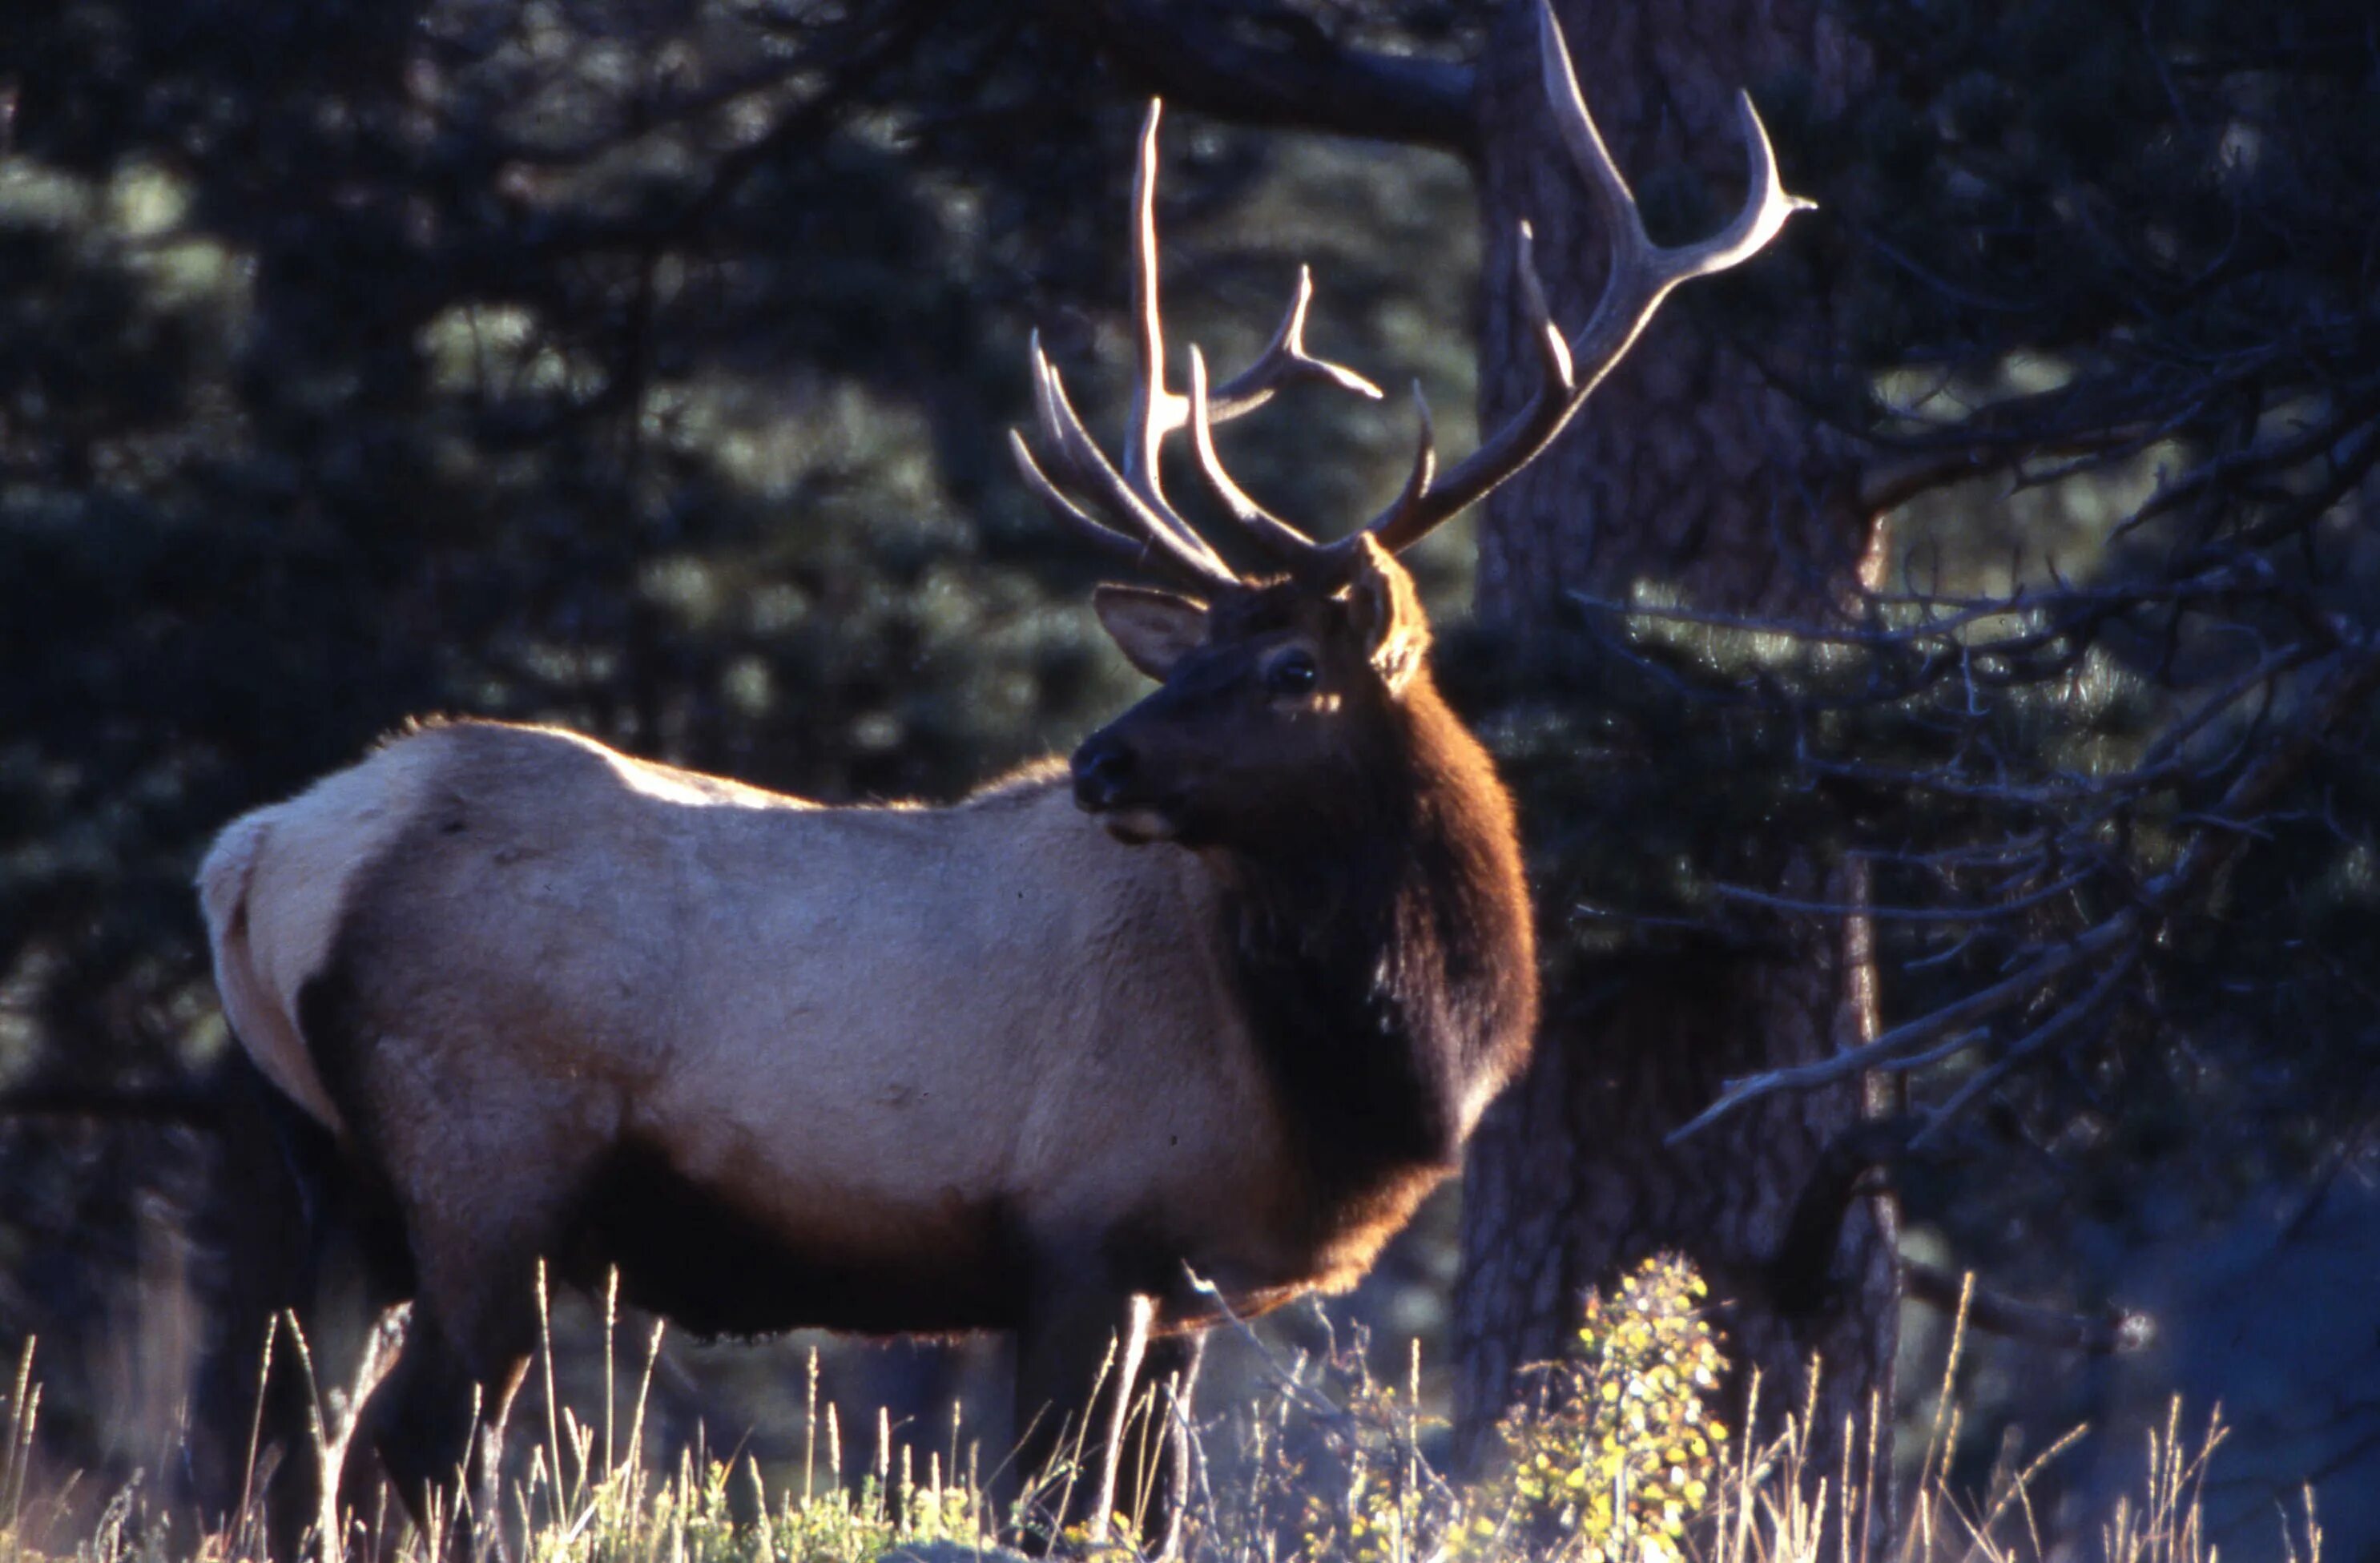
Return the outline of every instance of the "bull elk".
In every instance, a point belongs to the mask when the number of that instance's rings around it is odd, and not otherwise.
[[[616,1266],[625,1296],[698,1332],[1014,1330],[1025,1468],[1085,1433],[1110,1474],[1134,1383],[1189,1380],[1218,1297],[1243,1315],[1353,1280],[1458,1159],[1475,1120],[1528,1054],[1536,1001],[1531,917],[1512,805],[1486,754],[1432,686],[1428,625],[1398,553],[1524,466],[1553,439],[1673,286],[1754,255],[1795,209],[1747,99],[1748,201],[1723,234],[1682,248],[1654,246],[1584,106],[1550,11],[1541,11],[1544,86],[1567,146],[1596,191],[1613,250],[1609,283],[1587,325],[1569,339],[1552,323],[1522,234],[1518,291],[1541,359],[1539,388],[1469,459],[1438,475],[1426,406],[1412,475],[1384,513],[1342,540],[1322,544],[1260,506],[1224,472],[1210,430],[1299,380],[1379,393],[1303,346],[1305,280],[1269,348],[1245,373],[1214,387],[1193,348],[1184,393],[1168,384],[1153,219],[1157,110],[1140,139],[1133,251],[1139,378],[1120,466],[1094,444],[1037,339],[1030,356],[1041,454],[1012,436],[1023,479],[1088,545],[1171,588],[1102,586],[1093,600],[1106,633],[1160,687],[1079,746],[948,807],[826,806],[627,756],[564,731],[470,721],[429,724],[220,834],[199,875],[219,990],[239,1041],[270,1082],[326,1129],[401,1220],[415,1306],[408,1339],[360,1424],[414,1516],[467,1454],[475,1387],[498,1427],[535,1339],[532,1272],[541,1256],[578,1281]],[[1159,479],[1161,442],[1184,430],[1219,515],[1266,572],[1242,576],[1171,504]]]

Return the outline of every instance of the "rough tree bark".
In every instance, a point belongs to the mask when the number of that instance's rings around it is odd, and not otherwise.
[[[1864,1111],[1857,1086],[1766,1100],[1671,1149],[1663,1136],[1712,1100],[1724,1078],[1828,1055],[1873,1030],[1874,987],[1862,928],[1811,925],[1761,953],[1645,961],[1586,991],[1551,991],[1537,1063],[1492,1112],[1470,1152],[1455,1327],[1458,1437],[1467,1450],[1520,1388],[1514,1368],[1558,1354],[1575,1327],[1582,1295],[1652,1252],[1683,1252],[1708,1280],[1741,1361],[1761,1372],[1763,1407],[1801,1409],[1811,1358],[1819,1358],[1817,1470],[1838,1476],[1844,1421],[1890,1399],[1898,1296],[1890,1209],[1878,1198],[1852,1212],[1834,1260],[1839,1285],[1816,1312],[1797,1318],[1774,1305],[1767,1267],[1822,1146]],[[1745,361],[1698,327],[1691,301],[1673,301],[1554,449],[1493,501],[1482,527],[1478,603],[1483,621],[1529,635],[1557,624],[1564,592],[1624,600],[1643,582],[1707,609],[1820,622],[1841,615],[1869,544],[1845,454]],[[1742,178],[1731,94],[1790,70],[1806,73],[1823,98],[1848,93],[1862,71],[1856,51],[1813,0],[1565,0],[1558,6],[1587,98],[1621,167],[1636,178],[1690,160],[1710,176],[1728,212]],[[1512,297],[1515,224],[1536,224],[1538,264],[1560,319],[1583,320],[1600,288],[1603,248],[1586,191],[1570,171],[1539,102],[1534,6],[1512,5],[1495,30],[1481,68],[1482,212],[1487,246],[1482,423],[1497,420],[1525,395],[1535,370]],[[1841,866],[1777,842],[1774,888],[1806,899],[1844,899],[1860,890]],[[1816,300],[1762,351],[1790,357],[1826,341],[1823,301]]]

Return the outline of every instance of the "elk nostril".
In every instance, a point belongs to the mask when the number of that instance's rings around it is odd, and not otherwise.
[[[1125,745],[1111,739],[1097,739],[1084,745],[1075,757],[1073,768],[1077,797],[1085,803],[1101,804],[1111,801],[1129,780],[1135,768],[1132,753]]]

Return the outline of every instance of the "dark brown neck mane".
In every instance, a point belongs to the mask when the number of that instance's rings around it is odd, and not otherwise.
[[[1260,853],[1236,855],[1223,911],[1244,1002],[1297,1150],[1305,1157],[1318,1221],[1331,1225],[1389,1184],[1460,1164],[1465,1105],[1482,1080],[1502,1081],[1524,1059],[1535,1024],[1536,977],[1532,927],[1512,809],[1483,748],[1447,709],[1424,671],[1393,708],[1378,752],[1359,757],[1349,783]]]

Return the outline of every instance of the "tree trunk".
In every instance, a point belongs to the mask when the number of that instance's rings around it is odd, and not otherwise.
[[[1870,1401],[1889,1412],[1898,1305],[1891,1212],[1882,1198],[1864,1198],[1845,1222],[1826,1301],[1798,1317],[1776,1306],[1769,1266],[1823,1146],[1864,1111],[1858,1084],[1766,1100],[1671,1149],[1663,1136],[1710,1102],[1726,1078],[1828,1055],[1873,1033],[1874,985],[1862,920],[1806,923],[1764,952],[1639,960],[1596,991],[1549,991],[1537,1062],[1491,1113],[1471,1147],[1455,1322],[1458,1438],[1466,1451],[1518,1391],[1517,1366],[1559,1355],[1575,1328],[1582,1294],[1657,1251],[1682,1252],[1702,1270],[1741,1363],[1760,1372],[1763,1430],[1809,1397],[1809,1363],[1821,1358],[1812,1472],[1840,1482],[1846,1419],[1861,1424],[1852,1488],[1863,1485]],[[1696,322],[1699,284],[1670,305],[1553,451],[1497,497],[1483,523],[1478,591],[1482,620],[1526,634],[1549,632],[1567,591],[1624,600],[1644,583],[1706,609],[1817,623],[1841,617],[1869,542],[1840,444]],[[1838,100],[1861,74],[1858,55],[1811,0],[1648,0],[1635,5],[1571,1],[1559,6],[1586,97],[1621,167],[1638,179],[1692,159],[1731,212],[1742,181],[1732,94],[1796,71]],[[1526,395],[1536,369],[1512,298],[1514,228],[1524,217],[1537,227],[1536,260],[1559,319],[1584,321],[1601,287],[1604,244],[1541,104],[1533,6],[1508,6],[1483,61],[1483,220],[1488,226],[1482,424],[1501,418]],[[1775,889],[1802,899],[1856,903],[1864,889],[1843,866],[1789,842],[1774,842]],[[1828,341],[1825,299],[1813,297],[1761,352],[1804,363]]]

